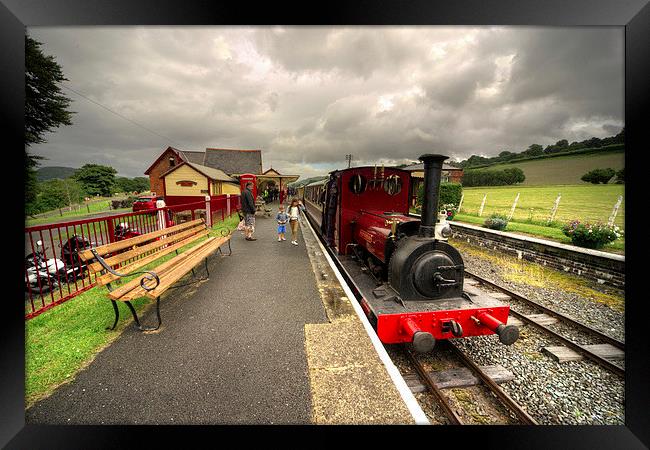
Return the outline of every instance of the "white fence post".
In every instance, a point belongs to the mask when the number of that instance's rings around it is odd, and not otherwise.
[[[210,195],[206,195],[205,198],[206,206],[205,211],[206,209],[206,224],[208,228],[211,228],[212,224],[212,220],[210,208]]]
[[[608,223],[609,226],[612,226],[616,217],[619,208],[621,204],[623,198],[622,195],[619,195],[618,199],[609,218]]]
[[[162,230],[166,228],[166,211],[163,209],[166,205],[163,199],[156,201],[156,208],[158,208],[157,217],[157,226],[159,230]],[[161,237],[163,239],[167,236],[165,235]]]
[[[479,217],[482,216],[483,211],[486,200],[487,194],[488,193],[484,194],[484,199],[483,197],[482,203],[480,207],[478,215]]]
[[[559,193],[557,198],[556,199],[550,216],[547,222],[547,224],[549,224],[554,220],[561,198],[561,193]]]
[[[509,214],[508,217],[508,221],[510,221],[511,220],[515,210],[520,194],[521,193],[517,193]]]
[[[457,208],[457,213],[460,213],[460,211],[463,201],[464,197],[464,193],[462,193],[461,198],[459,202],[458,209]]]

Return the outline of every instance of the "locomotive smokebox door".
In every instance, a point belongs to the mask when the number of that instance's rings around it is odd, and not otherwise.
[[[460,253],[449,244],[429,238],[409,238],[399,245],[391,257],[389,265],[389,283],[400,295],[405,300],[424,300],[458,298],[462,296],[464,271],[464,265]]]

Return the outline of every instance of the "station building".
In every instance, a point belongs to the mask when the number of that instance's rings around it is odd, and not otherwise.
[[[240,195],[239,177],[246,174],[256,175],[258,182],[258,187],[262,189],[275,186],[282,190],[288,183],[298,179],[300,175],[283,175],[273,168],[263,171],[261,150],[208,148],[204,152],[180,150],[169,146],[153,163],[144,173],[149,176],[151,192],[156,195],[163,195],[168,205],[196,202],[204,199],[207,194],[212,197],[228,194]]]

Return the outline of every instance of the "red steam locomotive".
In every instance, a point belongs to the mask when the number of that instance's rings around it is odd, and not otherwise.
[[[395,168],[360,167],[330,172],[329,179],[305,186],[303,197],[307,217],[321,236],[344,276],[360,300],[361,306],[375,328],[381,341],[385,343],[412,343],[417,351],[424,352],[432,350],[437,340],[497,333],[502,344],[512,345],[520,334],[516,325],[506,325],[510,307],[474,289],[464,287],[464,264],[460,253],[446,241],[452,232],[444,213],[436,214],[442,167],[445,156],[428,154],[420,157],[424,164],[424,198],[421,218],[409,213],[412,183],[410,172]]]

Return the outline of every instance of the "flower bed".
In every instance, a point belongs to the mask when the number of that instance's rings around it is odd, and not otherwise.
[[[605,245],[616,240],[621,237],[623,233],[618,226],[612,226],[600,223],[591,224],[589,223],[583,223],[578,220],[574,220],[567,223],[562,229],[563,233],[567,236],[571,238],[573,244],[577,246],[594,249],[600,249]]]

